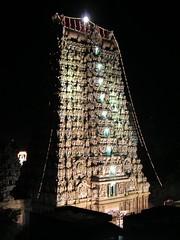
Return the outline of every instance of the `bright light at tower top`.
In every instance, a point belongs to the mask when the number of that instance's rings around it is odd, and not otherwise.
[[[27,152],[25,151],[21,151],[18,153],[18,157],[21,165],[23,164],[23,162],[27,160]]]
[[[84,23],[88,23],[89,21],[89,20],[88,16],[84,16],[83,19]]]

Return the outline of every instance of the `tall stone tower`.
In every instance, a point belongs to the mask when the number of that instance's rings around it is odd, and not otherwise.
[[[53,17],[53,23],[57,32],[57,52],[52,55],[53,62],[56,66],[54,75],[55,83],[55,93],[54,110],[56,118],[48,148],[48,155],[44,163],[41,180],[39,180],[39,187],[36,202],[36,206],[40,206],[45,207],[70,205],[110,213],[117,217],[122,213],[139,212],[143,209],[148,208],[149,189],[150,185],[143,173],[143,167],[137,154],[138,140],[138,136],[131,102],[127,98],[124,69],[121,55],[119,47],[113,32],[99,26],[90,21],[84,21],[84,19],[55,14]]]

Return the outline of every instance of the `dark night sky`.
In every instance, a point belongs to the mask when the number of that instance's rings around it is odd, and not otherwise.
[[[113,30],[119,45],[123,59],[129,86],[143,135],[152,158],[159,169],[165,165],[169,168],[169,165],[179,159],[180,137],[180,99],[179,95],[180,85],[180,68],[179,9],[177,5],[173,5],[173,2],[158,6],[155,4],[141,3],[135,2],[125,6],[119,0],[117,5],[116,1],[109,1],[109,3],[102,1],[75,1],[72,3],[69,1],[46,1],[38,5],[36,1],[8,2],[1,6],[1,19],[0,23],[1,31],[0,52],[1,50],[0,78],[1,82],[0,105],[1,112],[0,119],[0,139],[5,140],[14,139],[20,147],[27,148],[38,119],[46,102],[45,90],[48,85],[47,70],[49,42],[49,29],[51,22],[51,16],[57,12],[68,16],[77,17],[81,17],[87,12],[90,16],[91,21],[109,30]]]

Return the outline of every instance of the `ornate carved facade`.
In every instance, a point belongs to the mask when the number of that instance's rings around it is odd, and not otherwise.
[[[112,31],[101,28],[90,21],[85,24],[82,19],[56,15],[52,18],[58,29],[58,35],[57,39],[58,49],[58,58],[54,59],[58,62],[58,68],[56,76],[56,90],[57,106],[56,113],[58,117],[56,132],[58,143],[55,165],[49,164],[44,171],[46,172],[46,178],[42,178],[41,187],[39,190],[38,202],[42,204],[56,206],[71,205],[115,214],[116,216],[122,212],[133,212],[137,213],[144,209],[148,208],[149,189],[150,185],[142,170],[143,167],[137,153],[138,139],[133,117],[131,105],[128,101],[125,92],[124,69],[118,44]]]

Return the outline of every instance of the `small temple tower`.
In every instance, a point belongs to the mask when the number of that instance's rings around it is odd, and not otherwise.
[[[81,18],[76,18],[68,17],[63,15],[55,14],[53,20],[57,35],[56,41],[57,45],[57,52],[51,55],[55,65],[54,82],[55,87],[54,102],[55,121],[51,133],[51,140],[48,147],[48,154],[44,160],[44,165],[38,188],[37,198],[34,202],[34,206],[43,208],[52,206],[57,207],[67,205],[75,206],[113,214],[116,218],[123,214],[130,213],[138,213],[142,210],[148,208],[149,189],[150,185],[146,177],[143,172],[143,167],[140,159],[137,154],[138,144],[138,137],[132,104],[128,99],[126,89],[126,79],[121,55],[119,47],[113,32],[103,28],[90,21],[85,21]]]

